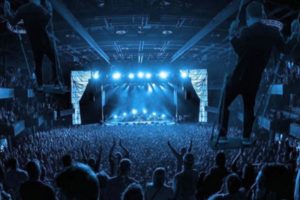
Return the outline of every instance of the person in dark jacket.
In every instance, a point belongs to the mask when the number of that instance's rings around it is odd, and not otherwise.
[[[222,97],[220,109],[219,123],[220,127],[220,138],[219,143],[227,143],[227,135],[229,116],[229,112],[228,108],[238,95],[242,96],[244,104],[244,113],[243,138],[242,143],[245,145],[251,145],[251,141],[250,138],[252,130],[252,126],[255,119],[254,112],[255,101],[257,92],[258,91],[263,72],[266,66],[267,65],[273,49],[275,47],[281,52],[285,52],[285,43],[278,29],[274,27],[269,26],[262,23],[265,15],[263,4],[255,1],[249,4],[246,9],[247,27],[245,28],[238,34],[238,21],[233,22],[230,29],[230,35],[231,43],[238,56],[238,62],[232,73],[227,78]]]

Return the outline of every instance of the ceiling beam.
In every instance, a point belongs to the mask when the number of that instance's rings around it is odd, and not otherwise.
[[[230,17],[235,13],[237,12],[240,6],[240,2],[244,3],[242,4],[244,5],[251,1],[252,0],[234,0],[230,3],[222,10],[206,25],[188,41],[172,56],[171,61],[172,63],[176,60],[207,35],[213,31],[213,30]]]
[[[106,62],[110,64],[110,59],[108,55],[102,50],[98,44],[86,30],[81,24],[75,17],[69,9],[65,6],[61,0],[51,0],[52,3],[54,8],[66,21],[88,44],[91,48],[95,50],[99,56],[103,58]]]

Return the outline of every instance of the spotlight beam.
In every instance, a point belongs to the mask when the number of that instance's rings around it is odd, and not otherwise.
[[[103,51],[97,43],[92,37],[85,29],[81,24],[75,17],[67,7],[63,4],[61,0],[51,0],[52,3],[54,8],[68,23],[89,45],[92,48],[109,64],[110,64],[110,59],[108,55]]]
[[[240,4],[240,0],[234,0],[230,3],[221,11],[205,26],[179,49],[171,58],[171,62],[173,62],[176,60],[191,48],[207,35],[210,33],[218,26],[230,17],[237,11],[238,11]],[[250,0],[243,0],[243,5],[247,4]]]

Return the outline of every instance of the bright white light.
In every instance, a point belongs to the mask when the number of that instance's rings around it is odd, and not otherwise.
[[[100,75],[99,71],[96,71],[92,73],[93,80],[94,79],[99,79]]]
[[[147,114],[148,110],[147,112],[147,109],[144,108],[143,110],[143,114]]]
[[[153,112],[152,115],[155,116],[158,114],[155,112]]]
[[[153,91],[152,87],[150,86],[152,85],[148,85],[148,93],[152,93]]]
[[[166,118],[166,116],[167,115],[163,114],[162,113],[161,118]]]
[[[114,72],[112,76],[113,78],[113,79],[117,80],[121,78],[121,73],[117,72],[115,72],[115,74]]]
[[[145,75],[147,79],[151,79],[152,78],[152,74],[150,73],[146,73],[146,75]]]
[[[128,75],[129,79],[134,79],[135,75],[132,73],[131,73]]]
[[[116,115],[114,115],[113,118],[116,119],[119,117]]]
[[[126,117],[127,115],[126,111],[125,113],[124,111],[123,116]]]
[[[135,115],[139,112],[135,109],[131,109],[133,110],[131,111],[133,115]]]
[[[167,79],[169,75],[167,72],[163,71],[162,70],[159,74],[159,77],[162,79]]]
[[[139,72],[137,76],[139,76],[137,77],[141,79],[144,78],[144,73],[143,72]]]
[[[188,76],[187,72],[181,72],[181,78],[185,79],[185,78],[189,77]]]

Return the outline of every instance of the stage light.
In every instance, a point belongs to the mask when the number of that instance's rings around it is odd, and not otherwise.
[[[188,76],[187,72],[181,72],[181,78],[186,79]]]
[[[147,79],[151,79],[152,78],[152,74],[150,73],[146,73],[146,75],[145,75]]]
[[[116,119],[119,117],[116,115],[114,115],[113,118]]]
[[[126,111],[125,113],[124,111],[123,116],[126,117],[127,115]]]
[[[166,118],[166,116],[167,115],[163,114],[162,113],[161,118],[165,119],[163,118]]]
[[[134,79],[135,75],[132,73],[131,73],[128,75],[129,79]]]
[[[159,74],[159,77],[162,79],[167,79],[169,75],[167,72],[163,71],[162,70]]]
[[[114,78],[112,79],[119,80],[121,77],[121,73],[117,72],[115,72],[116,73],[113,73],[112,77]]]
[[[148,93],[152,93],[153,91],[152,87],[150,86],[152,85],[148,85]]]
[[[152,115],[155,116],[158,114],[155,112],[153,112]]]
[[[99,71],[96,71],[92,73],[93,80],[94,79],[99,79],[100,75]]]
[[[137,77],[141,79],[144,78],[144,73],[143,72],[139,72],[137,76],[139,76]]]
[[[131,109],[133,110],[131,111],[133,115],[135,115],[139,112],[135,109]]]
[[[143,110],[143,114],[147,114],[148,110],[147,112],[147,109],[144,108]]]

